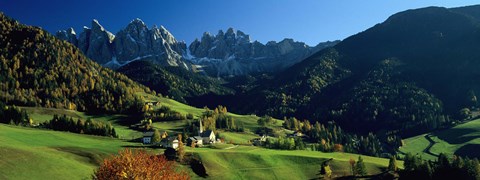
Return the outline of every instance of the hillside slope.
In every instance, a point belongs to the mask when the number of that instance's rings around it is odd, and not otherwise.
[[[0,159],[0,179],[30,179],[34,177],[38,179],[89,179],[101,159],[117,152],[125,147],[136,147],[138,144],[109,138],[27,128],[0,124],[0,151],[2,155]],[[206,148],[187,149],[188,154],[192,153],[201,158],[211,179],[232,179],[245,178],[249,179],[274,175],[279,179],[303,179],[316,177],[322,161],[333,158],[332,167],[334,176],[342,176],[350,174],[348,159],[357,158],[357,154],[339,153],[326,153],[311,151],[294,151],[272,150],[254,147],[241,146],[230,150],[222,149],[218,150]],[[387,159],[363,156],[369,173],[374,174],[378,173],[389,164]],[[185,166],[193,179],[201,179],[192,172],[189,167]],[[152,153],[162,153],[163,149],[152,150]],[[42,166],[42,171],[31,169],[37,169]]]
[[[185,98],[199,96],[211,93],[219,95],[229,94],[233,94],[233,91],[221,85],[221,81],[216,79],[186,70],[182,68],[170,66],[163,66],[147,61],[135,61],[121,67],[117,71],[163,95],[167,95],[171,98],[182,102],[186,102]]]
[[[116,153],[125,146],[133,145],[135,144],[110,138],[44,130],[25,128],[0,124],[0,152],[1,156],[0,161],[0,179],[76,179],[90,178],[90,176],[102,160],[110,154]]]
[[[137,92],[146,92],[151,93],[149,89],[129,79],[124,75],[105,68],[85,57],[81,51],[71,44],[57,39],[47,32],[37,27],[26,26],[0,13],[0,87],[1,91],[0,98],[9,104],[76,109],[93,113],[118,112],[137,112],[143,103],[133,95]]]
[[[436,159],[440,153],[445,153],[449,155],[455,154],[463,157],[476,158],[480,158],[480,152],[477,150],[480,146],[480,118],[472,121],[452,127],[453,128],[444,129],[430,133],[417,136],[409,138],[405,140],[405,146],[399,149],[400,151],[405,153],[410,152],[413,154],[421,154],[424,158],[429,159]]]
[[[250,101],[240,106],[229,105],[246,112],[266,113],[277,117],[294,116],[313,120],[328,121],[334,120],[346,129],[364,133],[383,130],[395,132],[399,130],[412,129],[401,133],[405,135],[416,134],[440,126],[452,118],[456,118],[459,110],[466,107],[470,108],[477,105],[475,94],[479,94],[480,56],[480,30],[479,21],[471,15],[464,14],[458,9],[453,10],[439,7],[429,7],[415,10],[410,10],[393,15],[384,22],[344,40],[335,46],[321,51],[276,76],[272,82],[261,85],[248,93]]]

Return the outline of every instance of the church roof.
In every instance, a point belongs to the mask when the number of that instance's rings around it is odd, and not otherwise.
[[[203,137],[208,137],[214,132],[211,130],[206,130],[208,131],[204,131],[201,135]]]
[[[145,132],[143,135],[143,137],[152,137],[154,134],[155,133],[151,131],[149,132]]]

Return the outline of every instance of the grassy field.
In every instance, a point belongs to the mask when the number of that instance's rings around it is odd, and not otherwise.
[[[28,128],[0,124],[0,179],[88,179],[98,165],[101,159],[126,147],[132,147],[143,148],[139,143],[132,143],[110,138]],[[322,161],[333,158],[332,167],[335,175],[349,175],[348,159],[352,158],[356,159],[359,155],[344,153],[327,153],[308,151],[292,151],[272,150],[249,146],[236,146],[225,144],[210,148],[193,148],[187,147],[187,151],[199,156],[204,163],[210,179],[249,179],[271,177],[275,179],[306,179],[316,177]],[[370,173],[378,173],[389,163],[386,159],[363,156]],[[157,153],[162,153],[163,149],[151,150]],[[193,172],[189,170],[194,179],[198,179]]]
[[[225,138],[225,142],[230,142],[230,141],[234,143],[242,144],[246,144],[251,140],[259,137],[258,135],[250,133],[245,133],[227,132],[220,132],[220,136],[224,138]]]
[[[97,121],[108,122],[112,124],[120,138],[129,139],[141,137],[143,133],[130,129],[129,129],[127,125],[122,124],[122,121],[129,117],[128,116],[119,114],[91,115],[82,112],[71,110],[50,108],[36,107],[19,107],[22,109],[26,110],[29,115],[34,121],[36,123],[41,123],[52,119],[55,114],[60,115],[65,115],[72,118],[77,119],[81,119],[85,120],[90,118]]]
[[[94,170],[102,159],[126,147],[137,148],[145,148],[139,143],[134,143],[116,139],[63,132],[20,127],[0,124],[0,179],[89,179]],[[327,153],[308,151],[295,151],[273,150],[250,146],[220,144],[210,148],[193,148],[187,147],[187,151],[202,160],[210,179],[263,179],[267,177],[274,179],[307,179],[316,178],[322,162],[333,157],[331,166],[335,176],[350,175],[349,158],[357,159],[359,155],[344,153]],[[90,115],[76,111],[49,108],[27,107],[20,107],[26,110],[35,122],[43,122],[52,118],[54,114],[66,115],[71,117],[84,119],[91,118],[95,120],[112,123],[120,136],[127,139],[131,136],[140,137],[142,133],[129,129],[126,125],[122,125],[121,121],[128,117],[124,115]],[[258,127],[257,123],[258,117],[254,115],[239,115],[230,113],[236,120],[237,124],[243,124],[247,131],[242,133],[220,131],[220,135],[230,142],[245,144],[250,140],[259,136],[253,133]],[[191,113],[198,118],[204,110],[200,108],[195,108],[170,99],[152,96],[153,97],[143,97],[147,100],[160,101],[162,105],[168,106],[175,110],[185,114]],[[363,156],[369,173],[376,174],[388,165],[388,159]],[[170,132],[179,132],[187,120],[165,122],[154,122],[153,127]],[[194,179],[200,179],[185,165],[184,167]],[[282,121],[278,121],[270,128],[280,128]],[[156,153],[162,153],[163,149],[150,150]]]
[[[26,110],[35,123],[41,123],[52,119],[55,114],[68,116],[77,119],[86,119],[90,118],[98,121],[109,122],[114,126],[117,133],[122,139],[131,139],[141,137],[142,133],[128,128],[128,125],[122,124],[123,120],[130,117],[119,114],[107,115],[91,115],[78,111],[61,109],[37,107],[19,107],[22,109]],[[257,123],[258,117],[254,115],[240,115],[232,113],[228,113],[236,120],[237,125],[243,125],[247,133],[240,134],[232,133],[225,133],[226,139],[239,143],[243,143],[259,136],[252,133],[259,127]],[[204,111],[204,109],[192,107],[167,98],[158,97],[146,94],[141,94],[146,101],[159,101],[163,105],[167,106],[183,114],[191,113],[198,119]],[[187,122],[187,120],[180,120],[178,121],[154,122],[152,126],[162,131],[166,131],[170,133],[180,133]],[[271,128],[280,128],[283,121],[279,120],[275,120],[276,124],[270,125]]]
[[[232,116],[236,121],[236,125],[243,125],[247,133],[242,134],[238,135],[235,133],[225,133],[225,137],[230,140],[235,141],[244,142],[260,136],[253,134],[258,128],[257,120],[260,118],[255,115],[240,115],[233,113],[228,112],[228,115]],[[145,99],[144,100],[149,102],[153,101],[157,101],[161,103],[161,105],[167,106],[174,110],[183,114],[191,113],[196,118],[200,117],[205,110],[202,108],[198,108],[187,105],[168,98],[159,97],[147,94],[138,94]],[[181,132],[182,128],[187,122],[187,120],[180,120],[178,121],[156,122],[153,123],[153,127],[160,129],[161,131],[174,132]],[[274,125],[269,125],[269,127],[274,128],[280,128],[283,121],[276,119]]]
[[[349,163],[350,158],[357,159],[359,155],[346,153],[326,153],[311,151],[291,151],[273,150],[249,146],[238,146],[237,148],[225,149],[209,149],[205,148],[187,149],[191,152],[199,156],[203,162],[208,174],[211,179],[264,179],[267,177],[270,179],[310,179],[318,177],[321,163],[326,160],[333,158],[331,162],[331,167],[335,177],[351,175]],[[388,164],[388,159],[378,158],[363,156],[367,169],[370,174],[379,174]]]
[[[69,133],[14,126],[0,124],[0,179],[88,179],[101,160],[109,154],[117,153],[119,149],[129,146],[138,146],[139,144],[126,142],[110,138]]]
[[[457,154],[457,155],[480,158],[480,118],[472,121],[462,124],[456,126],[448,129],[437,131],[429,134],[425,134],[406,139],[405,142],[405,146],[399,149],[402,152],[410,152],[414,154],[419,154],[423,157],[427,159],[436,159],[436,156],[440,153],[446,153],[450,155]],[[431,147],[428,152],[428,146],[432,143],[426,138],[430,137],[434,141]]]

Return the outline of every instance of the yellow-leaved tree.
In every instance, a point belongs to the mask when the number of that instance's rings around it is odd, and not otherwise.
[[[92,178],[98,180],[123,179],[160,180],[167,179],[172,180],[176,180],[191,179],[185,171],[177,171],[175,161],[167,161],[164,155],[152,155],[143,150],[133,151],[129,149],[125,149],[120,151],[118,155],[115,155],[110,158],[105,159],[98,169],[94,173]]]

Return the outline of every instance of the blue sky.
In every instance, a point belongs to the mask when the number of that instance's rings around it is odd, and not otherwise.
[[[315,45],[319,42],[330,40],[342,39],[362,31],[378,23],[382,22],[392,14],[409,9],[431,6],[453,7],[480,4],[480,1],[466,0],[371,0],[363,1],[353,0],[349,1],[345,0],[239,0],[235,1],[227,0],[144,0],[133,1],[129,0],[118,0],[114,1],[98,0],[84,0],[80,1],[62,0],[0,0],[0,10],[7,15],[16,19],[23,23],[42,27],[51,32],[72,27],[79,33],[84,25],[90,27],[91,19],[97,19],[108,30],[115,33],[125,26],[134,18],[140,18],[150,27],[155,24],[165,26],[179,41],[183,40],[188,43],[201,36],[206,31],[216,34],[220,29],[226,30],[229,26],[251,35],[251,39],[265,43],[271,40],[279,41],[285,38],[292,38],[298,41],[303,41],[310,45]]]

